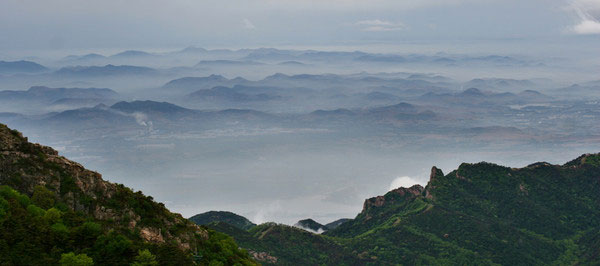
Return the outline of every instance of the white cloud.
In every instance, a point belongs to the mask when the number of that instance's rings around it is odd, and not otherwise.
[[[417,184],[421,183],[411,177],[405,176],[401,176],[403,177],[398,177],[394,179],[390,185],[389,190],[398,189],[396,188],[403,187],[408,188],[416,184]]]
[[[571,2],[569,8],[573,10],[577,16],[578,22],[571,29],[571,31],[577,34],[600,34],[600,0],[577,0]]]
[[[600,22],[593,20],[583,20],[578,24],[573,27],[573,31],[578,34],[600,34]]]
[[[297,223],[292,226],[295,227],[312,233],[317,234],[323,234],[321,233],[326,232],[321,228],[320,228],[316,231],[310,228],[301,226],[301,225]]]
[[[363,11],[368,10],[387,10],[391,9],[396,10],[406,10],[431,7],[434,6],[443,6],[458,5],[466,3],[477,3],[495,1],[493,0],[400,0],[371,0],[367,1],[361,0],[263,0],[271,7],[295,8],[299,8],[329,10],[359,10]]]
[[[371,20],[362,20],[355,23],[356,25],[360,26],[362,31],[395,31],[402,30],[406,29],[406,27],[403,23],[397,22],[392,22],[378,19],[375,19]]]
[[[248,19],[244,18],[242,22],[243,22],[243,27],[246,29],[252,30],[256,29],[255,25],[249,20]]]
[[[282,211],[282,209],[281,202],[278,200],[274,200],[276,201],[271,202],[265,206],[264,206],[257,211],[253,217],[252,222],[256,223],[257,224],[262,224],[262,223],[274,221],[273,216],[277,213]]]

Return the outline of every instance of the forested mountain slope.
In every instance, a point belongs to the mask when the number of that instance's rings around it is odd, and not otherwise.
[[[574,265],[600,265],[600,154],[587,154],[563,165],[553,165],[546,163],[536,163],[523,168],[509,168],[490,163],[463,164],[457,169],[445,175],[438,168],[432,167],[430,180],[426,187],[416,185],[409,188],[398,188],[383,195],[366,200],[361,213],[355,218],[319,235],[271,223],[263,224],[247,231],[229,226],[225,223],[215,223],[208,226],[231,235],[244,247],[259,253],[264,251],[263,258],[275,257],[262,262],[276,264],[292,264],[300,258],[308,264],[352,265],[361,264],[381,265],[394,264],[416,265],[420,264],[483,265]]]
[[[157,203],[150,197],[121,185],[104,181],[99,173],[87,170],[79,164],[61,156],[51,148],[31,143],[18,132],[0,124],[0,264],[17,265],[55,265],[62,259],[74,259],[107,265],[123,265],[138,261],[154,261],[162,265],[179,265],[219,263],[228,264],[239,263],[249,265],[254,264],[245,250],[238,249],[237,245],[227,236],[209,229],[197,226],[180,215],[169,211],[162,203]]]

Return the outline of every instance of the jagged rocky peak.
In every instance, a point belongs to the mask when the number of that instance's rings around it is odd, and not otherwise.
[[[444,175],[441,169],[440,169],[435,166],[433,166],[430,173],[430,181],[434,179],[439,176],[443,176]]]
[[[414,185],[408,188],[401,187],[390,191],[391,193],[395,193],[401,196],[410,195],[416,196],[421,195],[424,189],[421,185],[417,184]]]
[[[392,203],[403,200],[409,200],[413,199],[422,195],[425,189],[420,185],[416,184],[408,188],[401,187],[390,191],[382,196],[378,196],[365,200],[362,212],[366,212],[375,207],[381,207],[387,204]]]
[[[14,130],[9,129],[6,125],[0,123],[0,150],[4,153],[11,151],[18,151],[22,149],[23,144],[27,143],[27,138],[23,136],[21,132]]]

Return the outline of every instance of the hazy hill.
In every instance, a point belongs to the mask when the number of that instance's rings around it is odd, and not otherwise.
[[[153,75],[157,74],[157,70],[147,67],[138,66],[120,65],[115,65],[110,64],[103,66],[83,66],[65,67],[58,70],[53,74],[63,76],[72,76],[95,77],[114,76],[137,75]]]
[[[210,89],[204,89],[196,91],[186,96],[187,100],[192,101],[208,101],[212,102],[237,103],[256,102],[260,102],[281,99],[281,97],[277,95],[262,93],[252,92],[248,93],[244,93],[244,91],[248,91],[244,87],[236,86],[232,88],[222,86],[218,86]]]
[[[187,115],[197,113],[193,110],[181,107],[177,105],[166,102],[160,102],[145,100],[147,101],[137,101],[127,102],[123,101],[116,103],[109,108],[127,113],[137,113],[135,112],[144,113],[150,115],[162,115],[166,116],[183,115]]]
[[[480,106],[501,105],[518,104],[551,102],[553,98],[534,90],[525,90],[515,94],[516,93],[507,92],[499,93],[487,91],[483,91],[477,88],[470,88],[457,93],[436,93],[430,92],[420,96],[417,100],[418,102],[435,103],[439,105],[449,106],[453,105],[466,106]]]
[[[192,92],[198,90],[206,90],[211,89],[218,86],[228,86],[230,87],[239,84],[243,84],[249,82],[242,78],[228,79],[220,75],[211,75],[206,77],[186,77],[170,81],[163,86],[164,89],[167,89]]]
[[[465,83],[464,86],[467,87],[475,87],[493,90],[522,90],[536,87],[536,83],[530,80],[503,79],[501,78],[488,78],[486,79],[474,79]]]
[[[154,57],[155,55],[149,53],[144,51],[132,50],[128,50],[110,56],[110,57],[117,58],[137,58]]]
[[[47,68],[34,62],[21,60],[22,61],[0,61],[0,74],[7,74],[28,73],[37,73],[49,70]]]
[[[51,88],[43,86],[34,86],[25,91],[0,91],[0,101],[33,101],[50,103],[64,98],[83,99],[96,99],[100,98],[105,99],[113,99],[119,96],[115,91],[105,88]]]

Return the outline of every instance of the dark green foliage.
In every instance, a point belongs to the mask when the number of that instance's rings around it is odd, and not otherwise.
[[[0,264],[55,264],[59,262],[65,265],[77,265],[72,261],[84,261],[83,256],[89,256],[97,265],[127,265],[133,263],[137,265],[155,265],[151,261],[164,265],[193,265],[193,257],[188,253],[181,250],[177,245],[168,243],[160,245],[145,243],[136,235],[130,232],[119,232],[112,230],[105,234],[101,224],[90,220],[86,215],[68,210],[65,212],[53,207],[46,210],[36,205],[26,196],[7,186],[0,186],[0,244]],[[196,262],[205,265],[214,262],[220,262],[224,265],[231,265],[237,263],[244,265],[255,265],[249,258],[246,251],[239,249],[233,239],[221,233],[210,230],[208,239],[199,240],[201,244],[196,257]],[[79,253],[84,253],[89,255],[76,255],[72,252]]]
[[[41,207],[42,208],[46,209],[51,207],[54,206],[55,200],[56,202],[56,197],[53,192],[42,186],[36,186],[33,193],[32,200],[34,204]]]
[[[102,262],[101,256],[111,256],[124,254],[120,249],[105,245],[99,237],[102,232],[100,225],[93,222],[85,222],[85,217],[71,211],[64,212],[56,208],[45,209],[29,201],[29,205],[22,205],[27,197],[7,186],[0,186],[0,207],[4,214],[0,220],[0,240],[0,263],[19,264],[51,264],[59,262],[65,265],[79,265],[70,263],[86,255],[75,255],[71,252],[93,254],[94,261]],[[108,252],[100,253],[108,248]],[[127,256],[123,259],[128,260]],[[46,203],[48,201],[40,201]]]
[[[94,265],[93,260],[93,259],[89,257],[85,254],[80,254],[76,255],[72,252],[69,253],[63,254],[62,254],[59,262],[61,266],[90,266]]]
[[[201,246],[201,248],[198,253],[198,262],[203,265],[232,265],[236,264],[241,265],[254,265],[249,261],[245,261],[244,258],[248,255],[247,251],[237,248],[237,245],[231,237],[222,233],[208,229],[209,237]]]
[[[135,257],[135,261],[130,265],[135,266],[156,266],[159,264],[156,260],[156,256],[155,256],[147,249],[142,250],[138,251],[138,255]]]
[[[205,225],[209,224],[213,222],[224,222],[244,230],[248,230],[256,225],[250,221],[246,218],[237,214],[225,211],[211,211],[200,214],[198,214],[188,219],[199,225]]]
[[[119,183],[116,188],[116,192],[111,198],[106,201],[106,205],[115,209],[121,209],[127,207],[132,208],[135,213],[141,216],[140,226],[160,226],[162,223],[162,218],[166,218],[172,220],[173,218],[171,214],[162,203],[157,203],[153,201],[152,197],[145,196],[141,191],[134,192],[129,188]]]
[[[277,258],[278,264],[329,265],[357,264],[378,265],[600,265],[600,154],[587,154],[562,166],[545,163],[536,163],[520,169],[504,167],[489,163],[463,164],[456,170],[444,175],[439,169],[433,168],[431,179],[426,188],[418,186],[393,190],[384,195],[366,200],[363,211],[356,217],[321,235],[313,234],[297,229],[275,224],[263,224],[246,231],[224,223],[208,224],[211,228],[233,236],[240,246],[258,252],[265,252]]]

